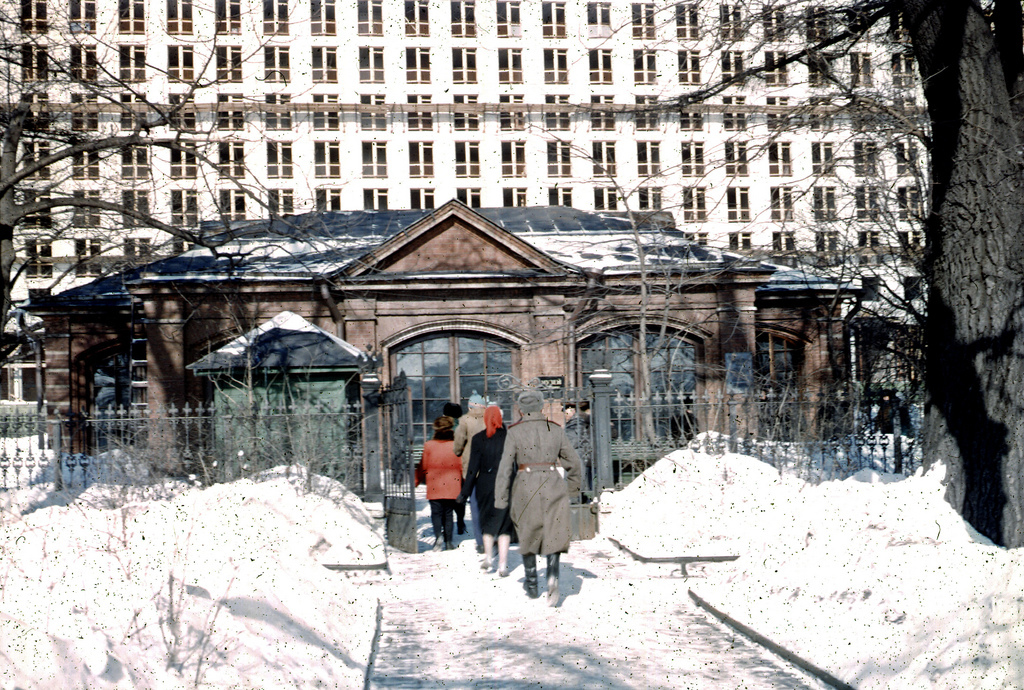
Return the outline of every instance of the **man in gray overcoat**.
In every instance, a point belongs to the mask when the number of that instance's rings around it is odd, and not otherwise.
[[[510,514],[517,531],[526,576],[524,587],[531,598],[538,598],[536,554],[547,556],[548,604],[555,607],[560,599],[558,578],[560,553],[568,551],[571,535],[569,494],[575,494],[580,490],[581,472],[580,460],[561,426],[546,419],[543,414],[543,394],[537,391],[526,391],[519,396],[518,405],[523,419],[509,427],[495,485],[495,508],[504,509],[510,504]],[[509,500],[509,486],[514,471],[515,475]],[[565,478],[557,471],[558,466],[564,469]]]

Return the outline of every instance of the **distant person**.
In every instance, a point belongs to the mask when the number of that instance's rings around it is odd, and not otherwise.
[[[464,503],[470,495],[476,494],[479,510],[474,517],[479,516],[483,539],[484,556],[481,565],[483,570],[490,570],[493,565],[493,548],[496,538],[498,547],[498,560],[497,571],[500,578],[509,575],[508,564],[509,548],[514,527],[507,508],[498,509],[495,505],[495,483],[503,452],[506,435],[500,407],[492,404],[486,407],[484,414],[485,429],[471,438],[468,470],[458,502]]]
[[[593,489],[593,446],[591,432],[591,421],[588,401],[583,401],[579,403],[567,403],[564,407],[564,412],[566,416],[565,431],[567,436],[580,458],[584,480],[583,485],[583,490],[590,493]]]
[[[461,405],[455,402],[446,402],[443,407],[442,415],[451,417],[455,422],[455,433],[458,434],[458,429],[460,425],[460,420],[464,414]],[[465,503],[456,505],[455,511],[456,527],[457,534],[461,535],[465,533]],[[456,454],[459,454],[457,450]]]
[[[523,419],[509,427],[495,485],[495,507],[501,509],[510,506],[510,513],[517,532],[526,575],[524,586],[529,597],[538,598],[536,554],[547,556],[548,605],[556,606],[560,601],[559,584],[560,554],[568,551],[571,535],[569,495],[579,492],[581,475],[580,460],[560,425],[546,419],[543,414],[544,397],[539,391],[526,391],[519,396],[518,405]],[[565,470],[565,478],[557,471],[558,466]]]
[[[461,456],[464,479],[467,473],[470,457],[470,446],[469,442],[475,435],[484,430],[485,426],[483,417],[486,405],[485,399],[474,390],[468,401],[468,413],[461,419],[454,438],[454,449],[456,454]],[[484,554],[484,547],[479,515],[478,497],[473,493],[469,498],[474,535],[478,554]],[[465,531],[463,522],[463,528],[458,532],[462,535]],[[460,506],[465,513],[465,502]]]
[[[434,551],[454,549],[453,536],[453,513],[462,483],[461,458],[453,452],[454,420],[447,416],[441,416],[433,421],[433,438],[424,444],[420,466],[425,479],[435,540],[433,547]]]

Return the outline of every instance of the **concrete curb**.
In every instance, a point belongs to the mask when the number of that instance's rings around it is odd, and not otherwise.
[[[382,633],[383,608],[380,599],[378,599],[376,609],[376,625],[372,640],[366,668],[364,674],[364,690],[370,690],[370,685],[373,668],[379,649],[380,640]]]
[[[826,671],[777,644],[726,614],[720,611],[696,594],[692,589],[688,589],[688,595],[698,606],[708,612],[720,621],[749,639],[822,681],[840,690],[856,690],[853,686],[840,680]]]

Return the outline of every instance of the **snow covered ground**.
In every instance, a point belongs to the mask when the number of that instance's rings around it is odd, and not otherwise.
[[[75,496],[57,496],[41,486],[0,495],[0,688],[336,687],[361,688],[376,625],[377,600],[351,576],[325,569],[324,564],[372,564],[384,560],[384,545],[363,505],[340,486],[315,477],[310,487],[299,471],[281,468],[260,479],[205,488],[168,483],[136,489],[100,485]],[[942,499],[941,470],[904,479],[865,472],[851,479],[811,485],[742,455],[709,456],[682,449],[662,460],[626,489],[604,496],[600,532],[645,555],[740,555],[736,562],[708,566],[704,576],[677,581],[730,616],[858,688],[1024,688],[1024,552],[996,548],[971,530]],[[445,586],[465,589],[467,580],[450,579]],[[643,626],[640,616],[616,624]],[[522,607],[523,616],[540,615],[535,607]],[[569,602],[558,613],[570,616],[575,607]]]

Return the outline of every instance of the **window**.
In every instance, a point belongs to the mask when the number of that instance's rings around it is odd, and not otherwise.
[[[769,145],[769,172],[770,176],[779,177],[787,177],[792,175],[791,152],[791,145],[787,142],[774,142]]]
[[[808,85],[811,87],[824,87],[829,85],[832,80],[832,70],[831,63],[829,59],[817,53],[809,52],[807,57],[808,77]]]
[[[23,104],[27,104],[28,110],[23,121],[25,129],[31,131],[44,131],[48,129],[51,123],[51,117],[48,109],[48,95],[44,93],[23,93],[20,99]],[[78,102],[82,102],[82,95],[78,94]],[[72,102],[75,102],[76,94],[72,94]],[[72,113],[73,121],[76,114]],[[85,115],[81,111],[79,115]],[[90,98],[94,101],[95,97]]]
[[[703,131],[704,117],[702,113],[694,111],[684,111],[679,112],[680,120],[680,131]]]
[[[143,146],[131,146],[121,149],[121,178],[127,180],[140,180],[147,179],[150,175],[149,152],[147,148]]]
[[[855,188],[856,218],[860,221],[874,221],[878,220],[880,215],[879,196],[879,191],[876,187],[860,186]]]
[[[618,197],[615,187],[598,187],[594,189],[594,210],[616,210]]]
[[[857,176],[874,176],[877,171],[878,152],[876,143],[872,141],[860,141],[854,143],[854,174]]]
[[[832,187],[814,187],[812,195],[813,212],[815,221],[833,221],[837,219],[836,195],[836,188]]]
[[[915,175],[919,172],[917,165],[917,150],[914,144],[910,142],[897,142],[895,146],[896,172],[899,176]]]
[[[728,239],[729,249],[735,251],[752,249],[752,233],[748,232],[728,232]]]
[[[632,38],[638,40],[650,40],[656,38],[655,11],[655,7],[654,3],[632,3],[631,9],[632,21]]]
[[[521,2],[518,0],[507,1],[499,0],[497,3],[497,36],[504,38],[520,37],[522,35],[521,22]]]
[[[660,142],[637,142],[637,174],[641,177],[652,177],[661,174],[660,155]]]
[[[657,79],[656,56],[655,52],[643,50],[634,50],[634,80],[636,85],[650,85],[655,83]]]
[[[27,240],[25,244],[26,266],[27,264],[26,277],[30,279],[49,278],[53,276],[52,253],[52,243],[43,241],[31,240]]]
[[[433,177],[434,173],[433,148],[433,142],[411,142],[409,152],[409,176],[413,178],[424,178]]]
[[[789,84],[785,53],[777,51],[765,51],[765,77],[766,85],[771,86],[784,86]]]
[[[674,333],[652,328],[645,335],[646,362],[644,361],[639,341],[641,334],[638,329],[615,331],[599,335],[578,347],[578,368],[582,381],[587,382],[589,376],[599,369],[608,369],[612,376],[611,385],[615,392],[627,397],[648,388],[657,395],[696,391],[696,348]],[[613,423],[619,440],[630,440],[639,420],[633,418],[633,412],[623,412],[627,417],[619,417],[617,409]],[[666,436],[671,432],[679,434],[682,421],[656,412],[653,420],[659,435]],[[644,382],[645,371],[649,374],[651,380]]]
[[[358,0],[357,5],[357,29],[358,35],[365,36],[383,36],[383,19],[382,0]]]
[[[189,82],[193,81],[195,76],[194,65],[194,51],[192,46],[168,46],[168,78],[173,81],[182,81]]]
[[[514,106],[512,107],[501,107],[499,117],[499,123],[501,131],[520,131],[525,129],[526,119],[524,110],[520,107],[513,107],[522,105],[525,97],[521,94],[503,94],[499,96],[499,104]]]
[[[548,203],[552,206],[572,207],[572,189],[568,187],[553,187],[548,189]]]
[[[433,209],[435,206],[433,189],[410,189],[410,208],[416,210],[426,210]]]
[[[643,210],[647,211],[658,210],[662,209],[662,188],[658,187],[642,187],[637,190],[637,201],[639,210]]]
[[[543,53],[544,63],[544,75],[545,83],[552,84],[567,84],[569,79],[568,64],[568,57],[566,49],[544,49]]]
[[[456,177],[460,178],[479,177],[480,173],[480,167],[479,142],[455,142],[455,171]]]
[[[526,174],[526,163],[525,142],[519,141],[512,142],[504,141],[501,144],[502,176],[507,178],[512,177],[524,177]]]
[[[730,141],[725,143],[725,174],[728,176],[744,176],[748,175],[747,147],[747,142],[736,142]]]
[[[453,113],[453,128],[457,131],[474,131],[479,130],[480,125],[480,121],[476,106],[478,102],[478,97],[475,93],[471,95],[457,95],[453,96],[453,101],[456,106]],[[459,108],[460,105],[470,107]]]
[[[569,106],[569,95],[545,95],[545,105],[550,107],[545,107],[545,125],[548,130],[557,131],[569,130],[571,122],[571,112],[567,110],[557,110],[556,106]]]
[[[170,197],[171,201],[171,224],[180,227],[193,227],[199,225],[198,196],[198,192],[191,190],[173,190]]]
[[[98,131],[98,113],[97,98],[95,95],[73,94],[71,97],[73,106],[72,113],[72,131]]]
[[[587,2],[587,9],[588,34],[590,38],[599,38],[608,37],[612,36],[611,20],[610,16],[611,12],[611,2]]]
[[[264,50],[265,73],[264,78],[265,82],[278,82],[285,83],[290,81],[290,61],[289,48],[285,47],[276,47],[266,46]]]
[[[143,113],[146,107],[143,103],[140,95],[132,93],[121,93],[120,98],[121,109],[119,126],[124,131],[131,131],[136,129],[140,129],[144,126],[146,119]]]
[[[743,71],[743,56],[742,51],[725,50],[727,51],[721,51],[721,71],[723,80],[734,80],[739,81],[739,77]]]
[[[558,142],[547,142],[547,150],[548,172],[549,177],[571,177],[571,148],[569,142]]]
[[[244,111],[241,109],[243,100],[241,94],[218,94],[218,100],[217,123],[218,128],[224,130],[240,130],[244,128]]]
[[[167,33],[174,35],[180,35],[191,34],[193,31],[193,5],[192,0],[167,0]]]
[[[196,179],[198,169],[196,152],[193,147],[189,147],[184,150],[177,148],[170,149],[170,174],[173,179]]]
[[[593,142],[592,147],[593,173],[595,176],[608,177],[613,177],[617,174],[614,142]]]
[[[472,208],[481,208],[481,190],[478,188],[456,188],[456,196],[457,200]]]
[[[860,52],[850,53],[851,87],[871,86],[872,82],[871,65],[871,61],[870,54]]]
[[[267,142],[266,146],[267,164],[267,174],[268,178],[276,179],[289,178],[293,177],[293,167],[292,144],[281,142]]]
[[[365,178],[387,178],[387,167],[386,142],[362,142],[362,176]]]
[[[286,215],[294,213],[294,190],[290,189],[268,189],[267,202],[268,209],[272,215]]]
[[[745,110],[730,110],[732,106],[745,106],[745,97],[737,96],[726,96],[722,98],[725,109],[723,113],[723,128],[727,131],[739,131],[746,130],[747,126],[747,116]]]
[[[360,108],[360,126],[365,131],[382,131],[386,130],[387,122],[387,115],[384,107],[385,103],[385,98],[383,94],[375,94],[369,95],[365,94],[360,96],[360,102],[361,106],[371,106],[368,108]]]
[[[48,30],[47,15],[47,7],[46,0],[21,0],[21,30],[26,33],[44,33]]]
[[[914,186],[897,187],[898,219],[902,221],[921,220],[923,216],[923,207],[921,201],[921,196],[919,188]]]
[[[745,28],[743,22],[742,11],[739,5],[722,4],[719,6],[720,26],[720,38],[724,41],[735,41],[742,40],[745,34]]]
[[[285,94],[266,94],[264,98],[265,100],[265,126],[267,130],[290,130],[292,127],[292,120],[290,106],[290,96]]]
[[[218,142],[218,172],[221,178],[239,178],[245,176],[244,149],[243,144],[239,142]]]
[[[817,231],[815,234],[815,250],[818,252],[837,252],[839,244],[839,234],[835,231]]]
[[[341,176],[340,150],[340,144],[337,142],[314,142],[314,173],[316,178],[337,178]]]
[[[425,37],[429,35],[428,0],[406,0],[405,5],[405,11],[406,19],[405,28],[406,36],[421,37]]]
[[[81,180],[90,179],[94,180],[99,179],[100,173],[99,153],[95,151],[86,151],[73,154],[72,169],[72,175],[73,179]]]
[[[759,332],[756,337],[755,373],[763,386],[775,390],[795,390],[798,384],[798,374],[803,358],[803,349],[799,344],[768,332]]]
[[[265,35],[286,35],[289,33],[288,0],[263,0],[263,31]]]
[[[516,49],[502,48],[498,50],[499,76],[499,83],[504,84],[516,84],[523,83],[522,60],[522,49]]]
[[[610,131],[615,130],[615,112],[610,109],[602,108],[601,106],[613,104],[613,96],[591,96],[591,130]]]
[[[831,175],[835,172],[834,145],[830,142],[815,142],[811,144],[812,162],[812,173],[816,175]]]
[[[340,119],[338,106],[338,94],[314,94],[312,98],[313,106],[313,126],[314,130],[323,131],[335,131],[339,129],[340,125]]]
[[[772,234],[772,247],[774,252],[790,252],[795,251],[796,247],[795,237],[795,233],[791,231],[774,231]]]
[[[696,177],[703,176],[705,172],[704,150],[704,146],[703,142],[683,142],[681,148],[681,175],[689,177]]]
[[[729,222],[746,222],[750,220],[749,192],[749,188],[741,187],[729,187],[726,194],[727,204],[727,218]]]
[[[685,84],[698,85],[701,81],[701,76],[699,51],[695,50],[680,50],[678,53],[678,80],[680,84]]]
[[[789,97],[780,97],[770,96],[766,98],[767,113],[766,111],[766,122],[767,126],[770,131],[779,131],[786,128],[789,123],[789,115],[788,111],[789,101]]]
[[[675,13],[676,35],[679,40],[699,40],[700,36],[698,6],[696,3],[678,3],[675,8]]]
[[[312,48],[312,79],[314,83],[337,83],[338,79],[337,47],[321,47],[317,46]]]
[[[589,51],[590,81],[591,84],[612,84],[612,51],[608,49],[596,49]]]
[[[892,78],[893,86],[899,88],[909,88],[913,86],[914,80],[914,59],[912,54],[908,52],[893,53],[891,62],[892,70]]]
[[[218,197],[218,210],[221,216],[222,220],[228,222],[246,220],[246,197],[244,191],[235,189],[236,190],[220,190]]]
[[[410,109],[407,115],[408,130],[413,131],[429,131],[433,129],[433,114],[431,110],[414,110]],[[407,102],[411,105],[426,105],[431,103],[431,95],[408,95]]]
[[[361,47],[359,50],[359,78],[361,83],[384,83],[384,55],[383,48],[377,47]]]
[[[196,111],[193,98],[180,94],[169,94],[169,100],[170,110],[168,114],[168,118],[172,127],[181,131],[194,131],[196,128]]]
[[[49,156],[50,152],[50,145],[46,142],[37,142],[27,141],[23,143],[24,155],[22,169],[27,169],[35,166],[36,162]],[[49,179],[50,173],[48,166],[43,166],[36,169],[29,177],[37,179]]]
[[[122,206],[125,211],[122,215],[122,222],[125,227],[134,227],[144,225],[143,220],[136,218],[132,213],[143,215],[149,215],[149,191],[122,190]]]
[[[828,10],[823,7],[810,7],[805,9],[805,32],[806,40],[813,43],[823,41],[828,37],[830,30],[830,26]]]
[[[101,242],[97,239],[75,239],[75,246],[76,274],[80,276],[94,276],[99,274],[99,267],[97,259],[101,254]],[[99,227],[99,215],[95,214],[95,225],[90,224],[76,225],[76,227]],[[81,198],[99,198],[85,192],[75,194]],[[86,216],[91,216],[94,209],[83,208],[75,210],[84,212]],[[89,218],[87,222],[94,219]]]
[[[312,35],[336,35],[336,0],[310,0],[311,20],[311,31]]]
[[[342,211],[342,190],[335,188],[320,188],[315,190],[314,200],[315,208],[318,212],[333,211]],[[372,206],[365,208],[374,208]]]
[[[72,46],[70,52],[70,71],[72,79],[83,82],[90,83],[97,81],[98,69],[98,65],[96,48],[92,46],[83,47],[77,46]]]
[[[477,83],[477,56],[475,48],[452,48],[453,74],[453,83],[460,84],[473,84]]]
[[[237,82],[242,82],[242,59],[240,47],[216,46],[216,63],[217,77],[218,81]]]
[[[546,38],[566,38],[566,30],[565,2],[542,2],[542,35]]]
[[[96,4],[95,0],[71,0],[69,6],[69,28],[72,33],[94,33],[96,28]],[[170,14],[170,2],[168,8]]]
[[[660,112],[657,106],[657,97],[653,96],[635,96],[636,107],[634,111],[634,117],[635,129],[638,131],[653,131],[658,129],[660,125]]]
[[[786,14],[784,9],[769,6],[765,6],[761,15],[763,30],[764,40],[770,42],[781,42],[786,40],[789,28]]]
[[[407,83],[414,84],[430,84],[430,53],[429,48],[406,48],[406,77]]]
[[[453,38],[471,38],[476,37],[475,6],[475,0],[454,0],[450,3],[451,11],[451,30]]]
[[[217,34],[241,34],[241,0],[215,0],[215,29]]]
[[[527,207],[527,189],[523,188],[503,188],[503,207]]]
[[[688,187],[682,189],[682,204],[684,215],[684,221],[697,222],[703,222],[707,220],[706,211],[706,201],[705,188],[701,187]]]
[[[45,81],[48,77],[48,56],[46,48],[25,43],[21,48],[21,57],[22,77],[23,81]],[[79,75],[72,71],[72,77],[80,80]],[[81,61],[81,49],[79,49],[79,61]],[[75,64],[72,60],[72,69],[75,69]],[[78,66],[79,74],[82,68]],[[76,51],[73,47],[72,54]]]
[[[119,32],[123,34],[144,34],[146,21],[145,14],[145,4],[144,0],[119,0],[118,6],[119,18]]]
[[[770,187],[771,213],[771,219],[777,222],[794,221],[793,196],[793,189],[789,187]]]
[[[858,247],[862,249],[874,249],[879,247],[881,242],[881,235],[879,230],[860,230],[858,233]]]

